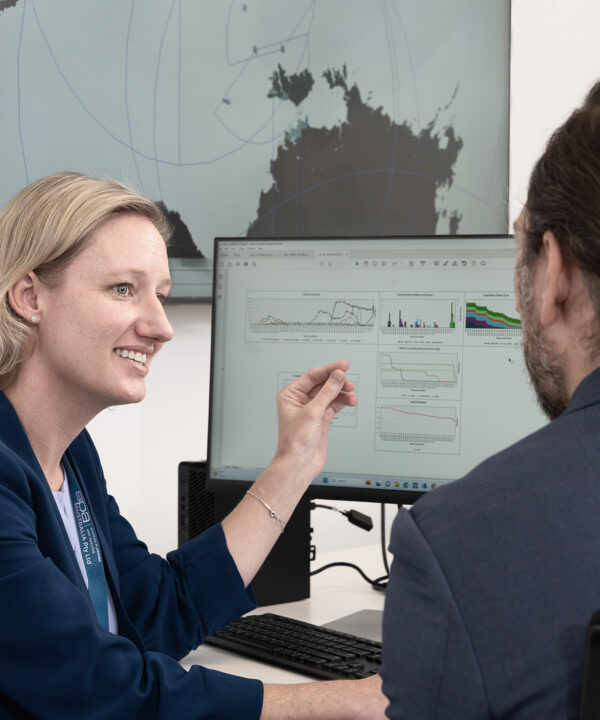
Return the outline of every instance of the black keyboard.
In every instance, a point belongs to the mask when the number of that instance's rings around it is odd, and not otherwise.
[[[381,663],[381,643],[278,615],[267,613],[242,617],[215,634],[207,638],[206,642],[234,652],[322,679],[365,678],[377,673]]]

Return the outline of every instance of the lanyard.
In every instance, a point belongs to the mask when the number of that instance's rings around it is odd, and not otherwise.
[[[99,541],[91,514],[74,472],[67,458],[63,456],[63,462],[66,472],[70,496],[73,506],[78,538],[88,580],[88,588],[98,621],[107,630],[109,626],[108,617],[107,586]]]

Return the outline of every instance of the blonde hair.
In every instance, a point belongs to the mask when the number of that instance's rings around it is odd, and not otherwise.
[[[15,378],[19,365],[33,349],[33,334],[27,322],[12,310],[8,297],[10,288],[28,273],[34,271],[43,282],[56,282],[60,272],[84,247],[91,233],[116,213],[131,212],[141,215],[151,221],[166,242],[170,239],[171,229],[161,210],[153,202],[129,188],[115,181],[94,178],[77,173],[68,172],[53,175],[35,182],[21,190],[0,212],[0,390],[9,386]]]

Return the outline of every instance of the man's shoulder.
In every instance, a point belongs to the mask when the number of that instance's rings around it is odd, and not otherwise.
[[[420,499],[413,508],[414,516],[424,521],[434,521],[438,515],[458,517],[476,514],[494,507],[505,506],[507,502],[515,504],[538,491],[551,492],[553,484],[562,483],[567,476],[572,480],[600,462],[600,445],[595,440],[600,432],[600,404],[595,404],[574,412],[568,412],[507,448],[487,458],[462,478],[440,488]]]

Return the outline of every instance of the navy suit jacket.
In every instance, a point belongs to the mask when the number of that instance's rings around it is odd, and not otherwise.
[[[101,466],[91,439],[85,430],[67,450],[90,506],[101,545],[106,572],[115,603],[120,635],[111,634],[97,622],[93,606],[51,491],[16,413],[4,394],[0,392],[0,718],[29,718],[105,720],[114,719],[259,718],[262,705],[262,684],[195,666],[188,673],[176,662],[210,634],[253,607],[252,592],[247,592],[227,547],[221,527],[217,526],[168,555],[167,561],[148,552],[107,493]]]
[[[388,716],[393,719],[438,720],[568,720],[577,716],[586,624],[600,601],[600,368],[580,383],[566,411],[549,425],[480,465],[466,477],[419,499],[410,512],[402,511],[395,521],[390,539],[394,559],[385,604],[383,638],[383,688],[390,701]]]

